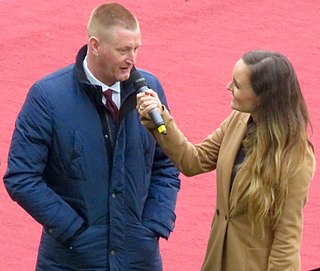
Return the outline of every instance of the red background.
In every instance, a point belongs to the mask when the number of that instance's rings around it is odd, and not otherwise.
[[[120,2],[132,10],[139,19],[142,31],[143,43],[139,53],[138,66],[151,71],[158,76],[164,86],[173,116],[181,129],[191,142],[196,143],[213,131],[230,112],[230,95],[224,87],[230,79],[233,66],[237,59],[245,52],[252,49],[265,49],[278,51],[286,55],[292,62],[298,75],[310,112],[313,129],[312,141],[315,147],[317,161],[319,161],[319,123],[320,35],[320,0],[284,0],[280,1],[236,0],[141,0],[137,1],[121,0]],[[14,1],[0,0],[0,50],[0,139],[1,177],[7,167],[7,155],[15,119],[30,86],[34,81],[51,72],[74,61],[77,51],[86,41],[86,24],[91,11],[101,1],[69,0],[42,1],[36,0]],[[215,172],[191,178],[182,176],[182,185],[177,205],[177,217],[176,228],[169,241],[161,241],[161,247],[165,271],[196,271],[200,269],[204,254],[215,203]],[[34,269],[41,228],[35,221],[10,199],[1,182],[0,189],[0,270],[21,271]],[[317,170],[310,190],[308,202],[304,210],[305,215],[302,248],[301,247],[302,270],[308,270],[320,266],[320,239],[319,174]]]

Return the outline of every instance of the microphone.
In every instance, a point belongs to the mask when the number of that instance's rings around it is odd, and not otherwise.
[[[133,85],[135,89],[138,93],[144,92],[148,89],[149,89],[145,80],[141,74],[136,70],[134,70],[131,74],[131,79],[133,83]],[[166,135],[167,133],[167,131],[163,120],[159,111],[155,108],[151,110],[150,109],[149,114],[150,116],[155,125],[156,126],[159,133],[162,134]]]

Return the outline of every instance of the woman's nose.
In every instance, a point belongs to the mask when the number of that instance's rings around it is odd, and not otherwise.
[[[227,90],[232,91],[232,81],[228,82],[230,83],[226,83],[228,84],[226,86]]]

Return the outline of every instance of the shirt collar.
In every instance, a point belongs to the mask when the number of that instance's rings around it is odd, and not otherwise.
[[[111,86],[109,86],[103,83],[96,78],[91,72],[88,67],[87,60],[87,55],[83,61],[83,67],[86,75],[88,79],[91,84],[97,85],[102,87],[103,92],[109,89],[111,89],[116,92],[119,93],[120,93],[120,82],[118,81],[114,84]]]

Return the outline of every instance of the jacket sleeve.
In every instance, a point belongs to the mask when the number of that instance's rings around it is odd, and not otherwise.
[[[145,226],[163,238],[168,239],[171,231],[173,231],[176,218],[175,211],[177,196],[180,186],[179,172],[167,156],[163,152],[159,145],[156,144],[154,157],[153,160],[152,170],[150,184],[147,198],[142,217],[144,226]],[[158,92],[159,97],[164,104],[167,104],[165,96],[160,82],[155,77],[154,80],[149,80],[153,83],[150,87]]]
[[[31,88],[24,104],[17,118],[9,152],[8,161],[8,167],[4,177],[4,184],[11,198],[15,201],[38,222],[42,225],[48,234],[62,242],[66,241],[73,236],[76,231],[80,229],[84,221],[65,201],[51,189],[47,185],[42,177],[46,167],[48,155],[52,141],[53,125],[52,113],[46,96],[46,92],[41,88],[39,84],[35,84]]]
[[[177,195],[180,188],[179,172],[173,165],[169,159],[164,155],[159,146],[157,146],[154,158],[150,185],[146,202],[143,214],[143,224],[148,228],[156,233],[160,236],[167,239],[172,231],[173,231],[176,218],[174,211],[176,205]]]
[[[167,135],[164,136],[158,133],[153,124],[149,119],[142,119],[142,124],[148,128],[160,145],[162,149],[171,159],[177,168],[186,176],[192,176],[211,171],[217,168],[216,166],[220,149],[225,133],[233,119],[235,113],[233,113],[211,134],[204,139],[198,144],[194,144],[188,140],[175,124],[174,120],[164,105],[162,116],[167,129]]]
[[[297,174],[289,180],[289,186],[287,199],[284,206],[282,215],[274,230],[274,238],[268,263],[268,271],[285,270],[300,270],[300,250],[302,230],[303,220],[303,214],[302,212],[307,200],[307,196],[311,179],[314,173],[315,165],[314,157],[311,149],[305,160],[303,165]]]

